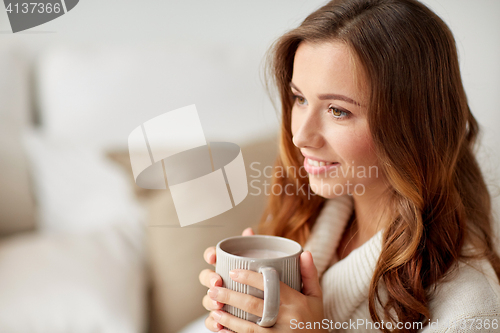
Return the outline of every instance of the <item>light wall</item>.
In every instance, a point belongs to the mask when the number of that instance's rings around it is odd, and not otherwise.
[[[63,45],[84,45],[97,44],[139,46],[146,44],[160,43],[174,47],[181,44],[196,46],[200,53],[204,51],[204,45],[218,45],[241,52],[247,51],[253,55],[248,60],[246,75],[253,72],[252,77],[241,77],[241,81],[252,80],[258,92],[249,92],[248,100],[241,100],[241,105],[250,105],[246,108],[235,105],[225,105],[223,100],[208,101],[211,103],[220,103],[220,112],[207,115],[200,111],[200,116],[208,138],[226,139],[238,143],[252,139],[256,135],[271,133],[278,128],[278,120],[260,84],[258,74],[260,62],[265,51],[273,40],[283,32],[298,25],[305,16],[325,2],[314,0],[256,0],[248,1],[221,0],[143,1],[119,0],[82,0],[74,9],[64,16],[28,31],[15,34],[9,33],[10,29],[5,11],[0,9],[0,45],[16,45],[24,49],[32,59],[36,59],[38,55],[54,46]],[[492,192],[498,195],[500,155],[500,111],[500,21],[498,17],[500,10],[500,0],[427,0],[423,1],[446,21],[454,33],[458,45],[463,79],[472,109],[483,129],[483,145],[479,153],[482,165],[492,186]],[[219,125],[225,121],[232,123],[234,128]],[[138,116],[137,125],[145,120]]]
[[[0,43],[13,43],[23,46],[33,57],[54,46],[96,43],[124,45],[138,45],[158,42],[163,43],[199,45],[202,53],[204,44],[218,44],[240,49],[248,48],[258,55],[262,55],[274,39],[285,31],[298,25],[305,16],[326,2],[315,0],[259,0],[245,1],[223,0],[144,1],[118,0],[82,0],[75,8],[63,17],[21,33],[11,34],[6,12],[0,9]],[[500,98],[500,23],[497,17],[500,12],[500,0],[427,0],[423,1],[440,15],[450,26],[457,39],[463,76],[471,106],[482,125],[494,132],[500,123],[500,114],[497,110]],[[249,65],[258,72],[260,59],[255,59]],[[244,122],[240,122],[240,133],[248,134]]]

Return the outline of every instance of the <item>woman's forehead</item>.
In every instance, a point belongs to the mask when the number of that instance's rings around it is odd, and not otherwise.
[[[296,86],[304,93],[321,94],[335,93],[350,96],[354,99],[359,100],[362,105],[365,102],[368,95],[368,86],[365,73],[355,54],[347,44],[339,41],[332,42],[314,43],[306,42],[301,42],[295,54],[293,68],[292,82]]]

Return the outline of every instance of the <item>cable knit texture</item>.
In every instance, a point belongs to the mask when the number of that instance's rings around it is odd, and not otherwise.
[[[320,277],[324,301],[325,318],[332,321],[327,325],[335,332],[380,332],[371,320],[368,308],[368,296],[370,283],[381,251],[383,230],[379,232],[361,246],[339,261],[335,253],[339,242],[353,209],[353,203],[350,195],[327,200],[311,231],[311,235],[303,249],[311,252]],[[428,325],[419,330],[417,323],[402,323],[398,325],[413,325],[416,331],[428,333],[447,332],[500,332],[500,285],[491,265],[485,260],[476,260],[459,263],[458,269],[449,274],[437,287],[436,292],[430,302],[431,319]],[[382,288],[382,299],[385,292]]]

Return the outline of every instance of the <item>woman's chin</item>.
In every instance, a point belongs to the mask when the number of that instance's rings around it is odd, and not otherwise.
[[[309,182],[310,190],[314,195],[318,195],[328,199],[339,197],[346,195],[351,195],[357,197],[364,196],[367,190],[372,191],[379,188],[387,188],[387,184],[381,179],[376,179],[369,182],[361,182],[351,179],[330,179],[327,183],[322,179],[315,178],[314,176],[309,176]],[[377,190],[374,192],[382,192]]]
[[[348,192],[344,191],[340,191],[340,185],[336,187],[337,191],[333,190],[333,188],[328,186],[318,187],[311,185],[311,186],[310,190],[313,195],[317,195],[323,197],[327,199],[331,199],[345,195]]]

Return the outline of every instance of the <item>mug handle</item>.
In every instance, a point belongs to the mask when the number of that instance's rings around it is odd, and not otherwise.
[[[280,301],[280,281],[278,272],[274,268],[270,267],[261,267],[258,272],[263,274],[264,284],[264,301],[263,314],[262,318],[258,320],[257,324],[262,327],[270,327],[275,324],[277,319]]]

